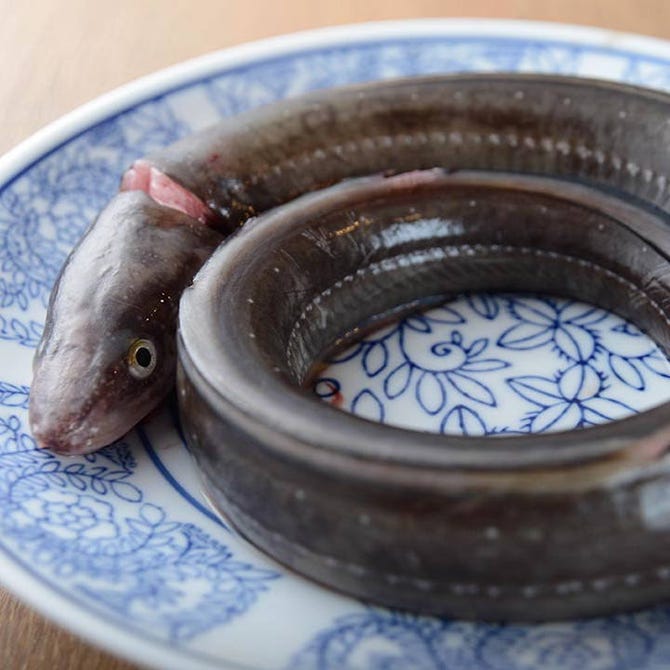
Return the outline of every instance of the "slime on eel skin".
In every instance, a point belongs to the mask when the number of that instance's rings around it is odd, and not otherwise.
[[[490,74],[417,78],[375,83],[318,92],[260,108],[221,123],[136,162],[123,176],[121,192],[113,198],[67,259],[51,296],[44,335],[36,353],[30,404],[30,426],[39,445],[64,453],[88,453],[122,436],[164,398],[174,381],[176,316],[180,294],[216,247],[250,218],[310,192],[351,177],[384,172],[394,173],[426,168],[477,169],[562,176],[613,189],[668,211],[666,146],[670,145],[670,125],[666,124],[668,101],[664,95],[609,83],[557,77]]]

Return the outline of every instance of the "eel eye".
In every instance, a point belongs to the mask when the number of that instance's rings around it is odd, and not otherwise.
[[[151,341],[144,339],[137,339],[131,345],[128,351],[127,360],[131,375],[138,379],[144,379],[151,375],[156,366],[156,350],[154,345]]]

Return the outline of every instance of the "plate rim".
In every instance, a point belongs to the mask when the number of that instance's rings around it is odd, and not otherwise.
[[[661,58],[659,51],[670,57],[670,41],[654,37],[596,27],[566,23],[509,19],[447,18],[422,18],[418,19],[365,22],[303,30],[251,41],[197,56],[133,79],[100,95],[46,124],[0,156],[0,186],[6,187],[24,170],[82,132],[143,102],[209,77],[222,70],[270,56],[275,57],[294,52],[325,48],[339,44],[380,43],[395,38],[438,37],[446,33],[456,36],[507,37],[539,39],[581,44],[619,51],[627,50]]]
[[[379,44],[393,40],[450,37],[509,38],[582,45],[618,53],[627,52],[668,61],[670,57],[670,41],[642,35],[574,24],[505,19],[426,18],[346,24],[332,27],[311,29],[253,41],[198,56],[138,78],[111,90],[78,107],[41,128],[0,157],[0,189],[4,189],[34,164],[84,132],[141,104],[237,67],[253,64],[291,54],[359,44]],[[223,659],[214,664],[196,652],[147,638],[142,633],[123,628],[113,619],[106,619],[94,610],[90,619],[81,620],[82,606],[36,575],[5,548],[0,546],[0,581],[7,590],[58,626],[119,658],[149,667],[183,668],[186,661],[192,670],[258,670],[250,666]]]

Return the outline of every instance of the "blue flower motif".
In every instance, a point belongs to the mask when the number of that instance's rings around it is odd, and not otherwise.
[[[258,567],[235,558],[232,552],[193,524],[169,521],[164,510],[156,505],[144,504],[135,518],[127,519],[127,528],[117,542],[122,549],[109,552],[105,576],[93,571],[93,579],[80,580],[79,590],[121,617],[132,617],[134,624],[152,632],[161,627],[169,639],[175,642],[185,642],[199,634],[226,623],[246,612],[279,576],[274,570]]]
[[[601,375],[590,365],[575,364],[559,373],[554,379],[530,375],[510,378],[506,382],[517,395],[542,409],[528,414],[526,430],[539,433],[551,430],[567,430],[594,425],[636,412],[633,408],[623,402],[604,395],[607,389]]]
[[[480,293],[478,294],[466,294],[465,297],[468,305],[475,313],[488,320],[494,320],[500,312],[500,298],[496,295],[485,293]]]
[[[333,363],[350,365],[317,380],[316,394],[334,405],[370,419],[453,434],[480,435],[522,434],[529,431],[563,430],[600,423],[649,406],[652,392],[663,393],[659,380],[670,378],[670,365],[655,345],[634,326],[596,307],[564,299],[510,294],[494,295],[465,295],[444,306],[409,315],[362,340],[339,355]],[[536,374],[518,373],[507,378],[500,372],[512,366],[523,369],[533,360],[539,368]],[[504,390],[511,388],[522,401],[530,402],[536,408],[524,413],[524,403],[512,402],[499,406],[499,399],[511,397]],[[464,333],[483,333],[467,343]],[[648,393],[635,397],[627,389]]]
[[[400,331],[400,347],[405,360],[387,374],[384,383],[384,392],[391,400],[404,392],[415,379],[415,398],[426,413],[434,416],[447,406],[448,393],[455,392],[465,398],[484,405],[495,406],[497,401],[490,389],[475,377],[480,374],[500,370],[509,366],[508,362],[495,358],[482,358],[489,343],[487,338],[479,338],[466,346],[462,332],[455,330],[451,332],[449,339],[436,341],[428,317],[422,316],[402,321]]]
[[[18,527],[33,525],[63,540],[90,540],[107,539],[117,537],[119,532],[114,519],[113,507],[107,502],[95,498],[89,495],[80,495],[56,489],[44,491],[40,496],[23,500],[11,515],[11,521]]]
[[[506,330],[498,339],[498,346],[514,350],[528,350],[550,345],[568,360],[578,362],[589,362],[597,352],[600,335],[594,327],[607,317],[608,313],[601,309],[581,303],[562,300],[558,302],[551,298],[525,297],[521,299],[508,298],[507,308],[509,312],[519,323]]]
[[[144,492],[131,480],[138,462],[127,444],[120,443],[81,458],[60,459],[50,452],[37,448],[33,439],[23,431],[20,417],[12,415],[0,420],[0,535],[14,543],[27,560],[54,575],[73,592],[80,592],[99,608],[154,632],[158,631],[172,641],[184,641],[240,615],[249,608],[278,576],[275,571],[239,561],[227,547],[191,524],[170,521],[162,507],[144,501]],[[0,384],[6,395],[6,405],[14,408],[23,394],[22,388],[4,382]]]

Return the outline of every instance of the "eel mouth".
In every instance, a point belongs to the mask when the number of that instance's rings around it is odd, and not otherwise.
[[[109,445],[120,439],[152,409],[144,403],[140,404],[133,410],[118,411],[103,397],[97,395],[85,404],[70,411],[59,411],[59,407],[44,401],[48,396],[38,391],[33,398],[32,389],[29,410],[29,419],[31,432],[38,446],[63,455],[76,455],[87,454]]]
[[[120,191],[126,191],[139,190],[144,192],[157,203],[183,213],[206,225],[210,224],[216,217],[213,211],[197,196],[145,160],[140,159],[134,162],[124,174],[121,182]]]
[[[107,444],[107,431],[101,431],[100,427],[90,421],[89,417],[93,408],[92,403],[88,403],[85,407],[65,415],[59,415],[59,420],[55,420],[55,414],[45,409],[39,394],[35,399],[31,393],[29,417],[31,432],[39,447],[51,450],[57,453],[69,455],[87,453]],[[96,427],[91,429],[92,424]]]

